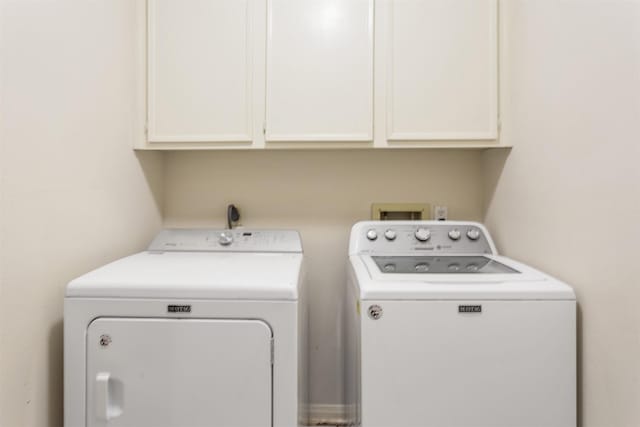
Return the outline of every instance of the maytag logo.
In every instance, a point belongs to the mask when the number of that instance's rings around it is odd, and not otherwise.
[[[171,313],[190,313],[191,311],[191,305],[168,305],[168,312]]]
[[[480,305],[459,305],[458,308],[458,312],[461,313],[481,313],[482,311],[482,306]]]

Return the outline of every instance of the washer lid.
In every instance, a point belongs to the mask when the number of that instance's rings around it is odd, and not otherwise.
[[[372,300],[575,300],[575,295],[570,287],[563,283],[530,267],[507,258],[494,255],[472,256],[432,256],[424,257],[411,255],[402,256],[384,256],[354,255],[350,257],[361,299]]]
[[[227,299],[242,300],[298,300],[298,289],[303,257],[301,253],[181,252],[155,252],[147,251],[121,259],[97,269],[70,282],[66,290],[66,297],[131,298]]]
[[[371,256],[371,258],[383,274],[487,274],[503,274],[516,275],[521,273],[517,270],[483,255],[455,255],[451,256]]]

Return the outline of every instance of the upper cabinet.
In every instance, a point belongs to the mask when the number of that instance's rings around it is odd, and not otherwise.
[[[262,120],[255,120],[264,114],[264,54],[265,12],[264,1],[246,0],[147,0],[148,23],[147,48],[148,53],[147,76],[147,131],[149,143],[237,143],[251,145],[257,132],[261,134]]]
[[[497,139],[498,99],[498,19],[497,0],[379,0],[377,9],[376,38],[377,114],[376,123],[381,125],[379,137],[392,144],[414,141],[465,141]]]
[[[151,149],[215,149],[357,147],[477,147],[498,146],[498,0],[147,0],[141,11],[140,118],[142,134],[136,148]]]
[[[276,141],[304,142],[313,141],[373,141],[373,0],[270,0],[268,12],[266,138],[267,142]]]

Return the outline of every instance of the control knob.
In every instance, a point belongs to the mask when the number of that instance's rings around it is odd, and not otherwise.
[[[384,234],[385,238],[390,241],[392,241],[396,239],[397,235],[396,231],[395,231],[391,229],[387,229]]]
[[[457,229],[453,229],[449,231],[448,235],[450,239],[455,241],[459,240],[461,236],[461,232]]]
[[[471,240],[478,240],[480,236],[480,232],[478,229],[474,228],[467,230],[467,237]]]
[[[375,241],[376,240],[378,236],[376,230],[374,229],[369,229],[366,234],[367,239],[371,241]]]
[[[418,241],[424,242],[428,241],[431,236],[431,232],[429,229],[423,228],[418,228],[415,233],[415,237]]]
[[[219,240],[219,244],[223,246],[227,246],[231,244],[233,241],[233,236],[231,232],[222,232],[220,235]]]

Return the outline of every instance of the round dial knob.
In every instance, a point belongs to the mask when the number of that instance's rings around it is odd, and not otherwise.
[[[424,242],[428,241],[431,235],[431,233],[429,229],[423,228],[418,228],[415,233],[415,238],[420,241]]]
[[[231,244],[233,241],[233,237],[232,233],[228,232],[222,232],[220,235],[219,240],[219,244],[223,246],[227,246]]]
[[[471,240],[478,240],[480,236],[480,232],[478,229],[472,228],[467,231],[467,237]]]
[[[384,234],[385,238],[390,241],[392,241],[396,239],[397,235],[396,231],[395,231],[391,229],[387,229]]]
[[[449,231],[448,236],[453,240],[459,240],[461,236],[461,232],[457,229],[453,229]]]
[[[369,229],[366,234],[367,239],[371,241],[375,241],[376,240],[378,236],[376,230],[374,229]]]

